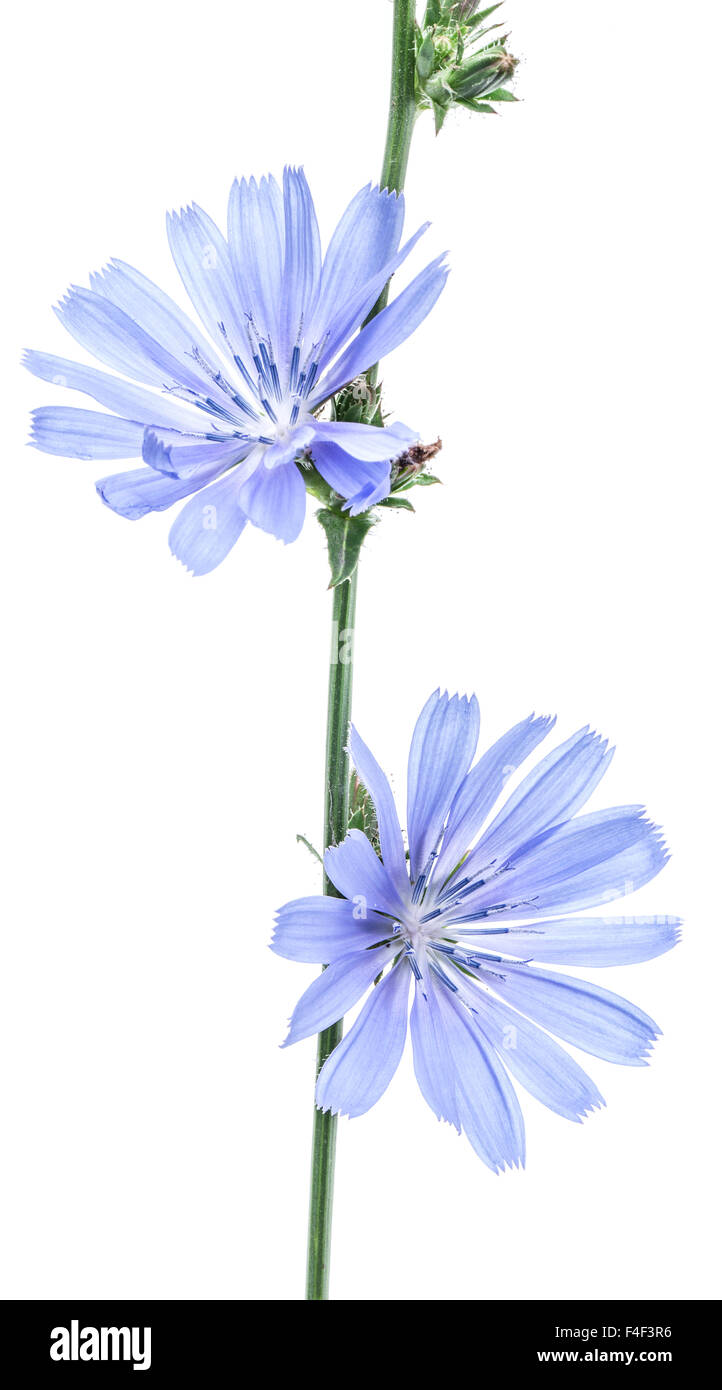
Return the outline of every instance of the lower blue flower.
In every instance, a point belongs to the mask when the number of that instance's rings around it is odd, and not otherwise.
[[[508,731],[472,765],[479,734],[478,700],[435,693],[423,708],[414,732],[408,767],[408,856],[389,782],[355,729],[351,731],[351,756],[378,814],[380,857],[358,829],[325,853],[325,870],[340,896],[299,898],[279,910],[272,948],[285,958],[328,965],[304,993],[293,1014],[287,1044],[324,1030],[369,994],[351,1029],[328,1058],[318,1078],[316,1097],[319,1108],[356,1117],[369,1109],[385,1091],[399,1064],[410,1027],[416,1077],[424,1097],[437,1116],[465,1133],[477,1154],[494,1172],[525,1163],[523,1115],[510,1076],[554,1112],[576,1122],[605,1103],[595,1084],[554,1038],[606,1060],[625,1065],[644,1065],[660,1029],[641,1009],[602,987],[546,968],[551,965],[600,967],[641,962],[671,949],[679,937],[677,917],[579,916],[579,912],[626,895],[655,877],[668,858],[659,830],[636,804],[577,815],[604,774],[614,750],[587,726],[543,758],[489,820],[505,783],[551,729],[554,719],[529,717]]]

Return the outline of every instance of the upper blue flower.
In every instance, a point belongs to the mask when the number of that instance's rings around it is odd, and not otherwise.
[[[305,992],[293,1013],[288,1043],[320,1031],[338,1020],[376,983],[351,1029],[327,1060],[317,1080],[317,1106],[356,1117],[371,1107],[386,1089],[399,1063],[406,1039],[409,990],[415,991],[410,1019],[415,1071],[422,1093],[436,1115],[464,1131],[478,1155],[495,1171],[524,1162],[524,1119],[507,1071],[546,1106],[574,1121],[604,1103],[594,1083],[549,1033],[597,1057],[627,1065],[642,1065],[660,1030],[645,1013],[619,996],[580,979],[540,968],[540,964],[611,966],[648,960],[676,944],[679,918],[570,916],[633,891],[655,876],[668,858],[659,831],[635,804],[576,816],[605,772],[613,750],[585,727],[541,760],[489,821],[505,782],[548,732],[554,720],[530,717],[509,730],[471,767],[479,732],[478,701],[436,693],[427,701],[414,730],[408,769],[408,858],[389,782],[355,730],[349,746],[359,777],[371,795],[378,817],[381,859],[358,829],[325,853],[325,870],[341,897],[306,897],[280,909],[272,949],[289,959],[330,964]]]
[[[170,533],[171,551],[195,574],[209,573],[227,555],[248,520],[286,542],[296,539],[304,521],[306,490],[296,459],[308,456],[353,515],[389,495],[390,465],[418,436],[399,423],[385,428],[317,418],[322,403],[404,340],[428,314],[443,287],[447,271],[438,257],[368,325],[361,327],[384,285],[409,253],[425,226],[399,250],[404,212],[403,197],[368,186],[355,196],[338,224],[323,260],[313,201],[302,170],[285,169],[282,190],[273,178],[235,182],[230,194],[227,241],[210,218],[196,205],[168,217],[168,234],[174,261],[208,337],[155,285],[127,264],[114,260],[90,281],[91,289],[72,287],[55,312],[73,337],[102,362],[144,386],[134,385],[102,371],[31,350],[25,363],[38,377],[84,392],[116,415],[76,408],[50,407],[34,411],[32,443],[45,452],[90,459],[141,458],[148,466],[103,478],[96,484],[100,497],[115,511],[132,520],[195,494],[177,516]]]

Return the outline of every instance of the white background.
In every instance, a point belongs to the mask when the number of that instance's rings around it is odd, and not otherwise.
[[[6,92],[12,190],[3,224],[6,427],[2,563],[7,568],[4,695],[6,904],[2,975],[2,1291],[7,1297],[214,1297],[292,1301],[302,1294],[314,1045],[279,1051],[287,1016],[315,969],[278,960],[267,949],[274,906],[317,888],[317,870],[294,834],[320,835],[329,605],[322,537],[311,513],[300,542],[287,548],[251,528],[217,573],[192,580],[167,552],[168,514],[129,524],[100,506],[92,484],[106,466],[48,457],[25,448],[28,409],[63,397],[17,368],[23,345],[79,357],[50,305],[113,254],[130,261],[184,301],[163,234],[165,210],[195,199],[221,221],[232,177],[305,163],[326,238],[355,189],[378,175],[384,134],[391,12],[388,0],[252,3],[127,0],[124,6],[45,2],[13,11]],[[574,1127],[526,1097],[528,1170],[495,1178],[420,1099],[409,1060],[369,1116],[340,1126],[333,1295],[346,1300],[713,1296],[715,1288],[719,1086],[719,801],[716,553],[719,533],[718,348],[716,77],[721,35],[717,6],[699,0],[691,33],[672,2],[630,0],[622,7],[507,0],[522,103],[496,119],[456,115],[436,141],[428,119],[418,126],[408,183],[408,228],[433,220],[412,269],[448,247],[454,272],[432,318],[384,367],[387,404],[427,438],[443,435],[442,487],[418,494],[417,516],[388,516],[368,544],[361,575],[355,719],[401,790],[409,737],[419,707],[437,684],[478,693],[486,742],[533,709],[559,713],[558,738],[591,721],[619,748],[594,805],[643,800],[667,830],[673,861],[625,910],[682,913],[688,922],[684,946],[650,964],[595,975],[651,1012],[665,1031],[649,1070],[585,1060],[609,1107]]]

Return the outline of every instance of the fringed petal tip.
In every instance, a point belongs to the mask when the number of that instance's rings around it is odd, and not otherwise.
[[[521,1172],[525,1169],[526,1163],[526,1154],[524,1153],[517,1157],[500,1161],[496,1166],[489,1164],[490,1169],[497,1177],[508,1172],[517,1171]]]
[[[581,1124],[593,1114],[606,1108],[606,1100],[599,1094],[597,1099],[591,1101],[575,1115],[570,1114],[566,1116],[571,1122]]]
[[[171,464],[171,452],[169,448],[152,428],[146,428],[143,438],[142,455],[143,461],[157,472],[174,474]]]

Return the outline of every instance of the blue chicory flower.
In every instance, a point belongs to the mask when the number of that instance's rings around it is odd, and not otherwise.
[[[677,943],[679,918],[578,916],[579,912],[629,893],[656,876],[668,857],[658,828],[637,804],[577,815],[606,770],[613,750],[587,726],[544,757],[488,822],[506,780],[549,732],[554,719],[529,717],[506,732],[472,767],[479,731],[478,700],[434,693],[425,705],[414,730],[408,769],[408,859],[392,792],[384,774],[355,729],[349,744],[355,767],[377,810],[381,858],[358,829],[325,853],[325,869],[340,897],[303,897],[280,908],[272,949],[289,959],[329,964],[302,996],[293,1014],[287,1044],[322,1030],[339,1019],[372,989],[356,1021],[321,1069],[315,1094],[319,1108],[357,1117],[378,1101],[396,1071],[406,1040],[409,991],[413,989],[410,1026],[415,1072],[422,1094],[437,1117],[464,1131],[477,1154],[494,1171],[525,1163],[523,1114],[508,1072],[548,1108],[575,1122],[605,1103],[594,1083],[550,1034],[598,1057],[625,1065],[643,1065],[660,1030],[643,1011],[605,988],[545,968],[547,964],[594,967],[636,963],[657,956]]]
[[[339,222],[323,260],[314,205],[302,170],[285,169],[282,190],[272,177],[234,183],[230,196],[227,239],[196,204],[168,217],[169,244],[183,283],[208,337],[154,283],[117,259],[90,279],[90,289],[72,287],[55,312],[73,337],[100,361],[141,385],[36,350],[26,354],[26,366],[39,377],[85,393],[115,415],[63,406],[34,411],[32,443],[44,452],[87,459],[143,458],[146,467],[107,476],[95,485],[105,504],[132,520],[190,497],[170,530],[170,549],[195,575],[212,571],[228,553],[248,521],[288,543],[297,537],[304,521],[306,490],[296,459],[310,456],[325,481],[344,498],[353,515],[388,496],[391,462],[419,437],[400,422],[386,427],[317,418],[322,403],[406,339],[428,314],[443,287],[447,271],[439,256],[366,326],[362,325],[385,283],[407,257],[425,225],[399,249],[404,213],[404,197],[368,185],[355,196]]]

